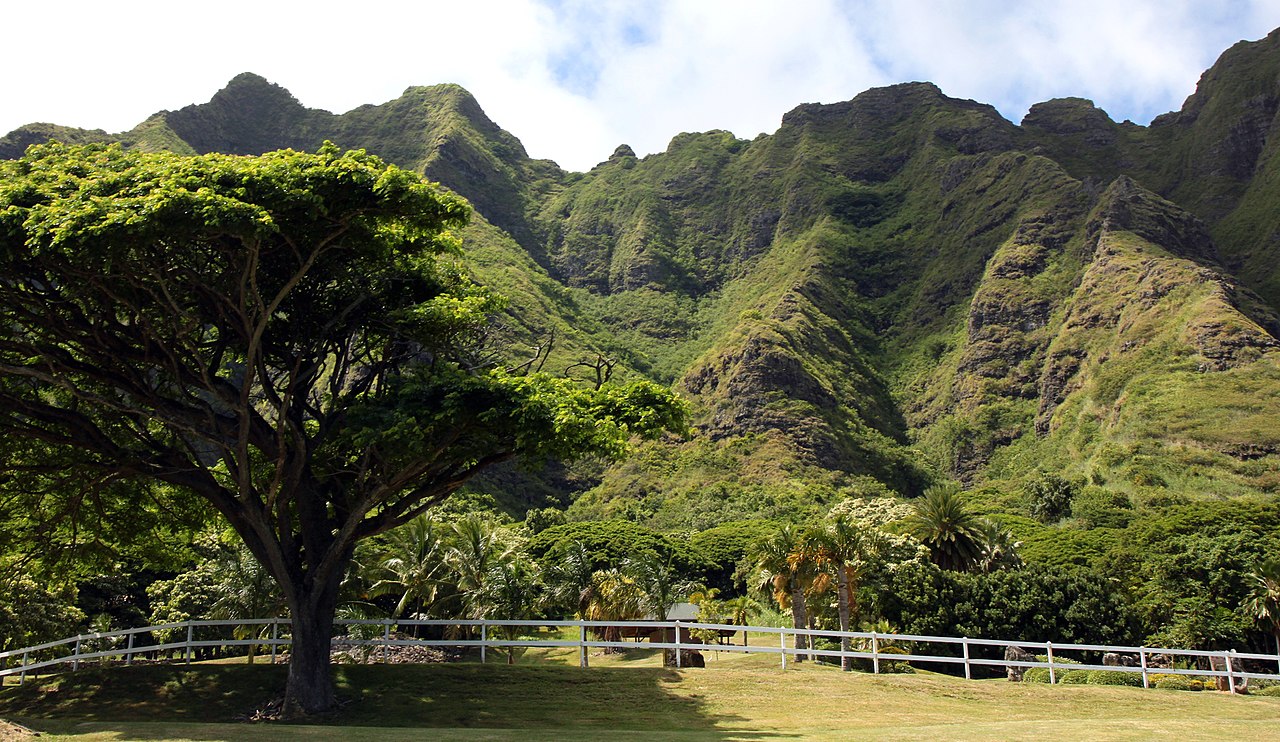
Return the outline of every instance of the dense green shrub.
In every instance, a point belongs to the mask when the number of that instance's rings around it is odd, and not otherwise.
[[[524,524],[529,533],[535,535],[544,531],[549,528],[566,524],[567,520],[563,510],[551,507],[532,509],[527,512]]]
[[[1251,695],[1256,695],[1274,697],[1280,697],[1280,686],[1269,686],[1255,691],[1251,691]]]
[[[1011,640],[1048,638],[1054,641],[1107,644],[1131,643],[1138,636],[1134,629],[1137,622],[1130,605],[1095,572],[1078,568],[1053,570],[1037,566],[986,573],[954,573],[928,567],[912,566],[869,575],[869,604],[883,618],[907,633]]]
[[[59,639],[73,634],[86,618],[85,613],[74,606],[74,590],[68,587],[53,589],[21,574],[0,582],[0,650],[8,650]]]
[[[1029,508],[1033,517],[1042,522],[1049,523],[1071,515],[1073,499],[1080,490],[1081,482],[1068,480],[1054,474],[1042,473],[1024,485],[1024,493],[1029,502]]]
[[[1203,690],[1203,682],[1198,679],[1184,675],[1172,674],[1158,674],[1150,676],[1149,680],[1155,688],[1163,689],[1189,691],[1199,691]]]
[[[1142,678],[1140,673],[1115,670],[1094,670],[1088,672],[1087,683],[1093,685],[1132,686],[1142,687]]]
[[[1087,682],[1088,671],[1067,669],[1065,666],[1082,664],[1077,660],[1064,657],[1055,657],[1053,677],[1057,683],[1082,684]],[[1023,682],[1048,683],[1052,680],[1049,667],[1033,667],[1026,670],[1023,676]],[[1033,660],[1045,664],[1048,660],[1047,655],[1036,655]]]
[[[1072,665],[1077,665],[1082,664],[1080,661],[1069,657],[1055,656],[1053,662],[1055,666]],[[1040,662],[1048,662],[1048,655],[1035,655],[1035,661]]]
[[[1124,469],[1124,476],[1133,484],[1142,487],[1153,487],[1162,488],[1167,486],[1167,482],[1164,477],[1150,466],[1138,463],[1134,463]]]
[[[1050,683],[1050,677],[1049,669],[1041,667],[1027,668],[1023,675],[1023,682],[1042,683]]]
[[[1089,528],[1125,528],[1133,519],[1134,513],[1130,499],[1127,494],[1093,485],[1084,487],[1072,500],[1072,515]]]
[[[904,648],[893,646],[880,648],[879,653],[881,655],[880,668],[880,673],[909,674],[915,673],[915,669],[907,662],[889,660],[884,657],[885,655],[906,654],[910,653]]]

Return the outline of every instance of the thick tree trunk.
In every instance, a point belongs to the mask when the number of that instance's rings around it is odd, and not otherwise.
[[[337,579],[330,585],[322,587],[319,594],[301,594],[298,601],[290,606],[292,616],[291,625],[293,634],[283,711],[286,719],[328,711],[336,707],[336,691],[330,671],[330,647],[336,607]]]
[[[841,566],[837,571],[837,597],[839,622],[841,632],[848,632],[850,628],[850,586],[846,570]],[[841,669],[847,672],[852,670],[852,658],[847,654],[850,650],[850,637],[841,635]]]
[[[793,620],[793,627],[799,629],[807,628],[807,618],[803,590],[794,587],[791,592],[791,609]],[[809,647],[809,639],[807,635],[796,633],[794,640],[794,646],[796,650],[795,660],[800,663],[804,659],[799,650]]]

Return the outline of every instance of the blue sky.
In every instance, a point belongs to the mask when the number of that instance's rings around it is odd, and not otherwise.
[[[626,142],[643,155],[662,150],[677,132],[725,128],[746,139],[776,129],[783,114],[800,103],[843,101],[870,87],[914,80],[935,81],[948,95],[990,103],[1017,122],[1032,103],[1064,95],[1090,98],[1116,118],[1146,124],[1154,115],[1179,108],[1201,73],[1233,42],[1259,39],[1280,25],[1280,0],[1040,0],[945,0],[457,0],[387,0],[287,2],[228,0],[215,4],[129,0],[73,2],[11,4],[5,11],[6,38],[0,56],[10,74],[0,86],[0,133],[37,120],[122,132],[157,111],[205,101],[238,72],[253,71],[291,90],[305,105],[338,112],[395,98],[408,86],[456,81],[471,90],[491,117],[522,140],[532,156],[554,159],[567,169],[586,170]]]

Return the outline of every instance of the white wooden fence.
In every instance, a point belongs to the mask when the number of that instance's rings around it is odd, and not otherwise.
[[[684,660],[682,649],[778,654],[782,668],[799,657],[858,658],[870,660],[873,671],[879,673],[883,662],[919,662],[962,665],[966,679],[972,679],[974,666],[996,667],[1047,668],[1051,682],[1057,682],[1059,673],[1074,670],[1108,670],[1140,674],[1143,687],[1150,687],[1153,674],[1175,674],[1226,678],[1233,692],[1239,679],[1280,680],[1280,674],[1244,671],[1241,661],[1252,660],[1280,668],[1280,646],[1276,654],[1167,648],[1037,642],[864,632],[848,632],[676,621],[619,621],[387,620],[336,620],[338,626],[365,627],[365,633],[382,634],[369,639],[334,637],[335,646],[477,648],[483,663],[490,648],[569,647],[578,649],[580,666],[587,666],[590,648],[638,648],[636,641],[610,641],[588,637],[588,632],[603,635],[606,628],[672,629],[673,642],[646,642],[647,648],[673,649],[678,667]],[[159,659],[161,654],[178,655],[189,664],[197,648],[268,647],[273,661],[279,649],[291,645],[288,618],[218,621],[200,620],[88,634],[0,653],[0,678],[16,675],[24,682],[28,673],[69,665],[72,671],[93,660],[131,663],[140,655]],[[777,645],[704,644],[683,639],[681,629],[777,634]],[[479,638],[413,639],[392,638],[393,628],[405,629],[417,626],[479,628]],[[1020,661],[974,656],[974,648],[1015,646],[1046,657],[1046,661]],[[563,635],[565,628],[577,629],[575,639],[494,638],[491,628],[522,629],[526,635],[553,628]],[[847,651],[786,646],[798,635],[836,641],[846,636],[860,649]],[[254,632],[258,638],[234,639],[197,639],[196,630],[209,627],[260,627]],[[1134,667],[1063,661],[1087,653],[1114,653],[1137,657]],[[1211,669],[1152,667],[1151,658],[1157,656],[1211,660]],[[936,644],[956,646],[956,654],[922,654],[901,649],[905,645]],[[148,641],[153,632],[174,632],[182,639],[155,644],[138,642],[140,634]]]

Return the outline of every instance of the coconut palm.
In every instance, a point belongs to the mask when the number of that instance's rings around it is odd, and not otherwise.
[[[412,607],[414,614],[421,615],[430,609],[440,597],[447,584],[446,569],[444,560],[445,548],[442,537],[443,527],[439,522],[426,515],[422,515],[389,533],[377,565],[378,578],[369,590],[371,595],[399,594],[400,598],[392,613],[392,618],[403,618]]]
[[[543,591],[540,583],[536,565],[518,556],[497,562],[491,567],[482,584],[479,600],[483,607],[485,618],[503,620],[519,620],[531,618],[537,611]],[[503,626],[501,630],[508,641],[513,641],[522,633],[519,626]],[[512,646],[507,650],[507,664],[514,664],[516,647]]]
[[[660,621],[665,621],[669,610],[684,597],[701,587],[692,581],[682,579],[670,556],[664,558],[652,551],[644,551],[624,558],[621,567],[622,573],[631,579],[638,592],[639,605],[645,612]]]
[[[1004,568],[1019,568],[1024,564],[1016,551],[1020,544],[1009,530],[1004,528],[998,521],[990,518],[979,518],[976,528],[979,540],[979,555],[975,566],[983,572],[990,572]]]
[[[482,618],[484,612],[483,597],[486,578],[494,566],[510,559],[514,549],[504,541],[497,525],[490,519],[478,514],[471,514],[456,521],[451,525],[444,554],[444,561],[449,573],[459,605],[459,614],[471,618]]]
[[[854,620],[858,618],[857,592],[865,569],[876,560],[883,549],[884,540],[878,529],[864,527],[843,516],[838,516],[824,526],[811,529],[806,532],[801,551],[803,558],[812,562],[820,570],[812,588],[817,593],[825,592],[833,580],[837,589],[837,608],[840,632],[848,632]],[[842,656],[842,670],[852,671],[851,657]],[[850,649],[849,638],[841,636],[841,648],[846,654]]]
[[[589,604],[593,601],[596,588],[594,559],[583,542],[575,540],[569,543],[554,562],[546,569],[544,576],[550,603],[563,609],[574,613],[578,618],[584,618]]]
[[[1252,588],[1242,607],[1251,618],[1268,629],[1276,639],[1277,650],[1280,654],[1280,559],[1270,559],[1261,563],[1250,575]]]
[[[593,588],[583,616],[584,620],[592,622],[604,622],[634,620],[643,618],[645,611],[643,607],[641,593],[632,579],[617,568],[595,572],[592,578]],[[610,625],[596,631],[604,641],[620,641],[621,635],[619,627]],[[616,648],[606,648],[605,653],[615,653],[623,650]]]
[[[743,595],[724,601],[719,604],[729,617],[733,624],[744,627],[742,631],[743,646],[748,646],[748,639],[746,627],[751,619],[762,614],[764,610],[764,606],[749,596]]]
[[[981,524],[978,517],[968,510],[959,487],[952,483],[929,488],[920,499],[915,502],[915,512],[905,521],[909,532],[929,548],[931,560],[940,567],[947,570],[964,571],[974,568],[981,561],[982,547]]]
[[[796,557],[804,552],[801,536],[797,529],[788,524],[783,526],[778,532],[756,543],[748,555],[755,566],[755,584],[760,591],[770,595],[781,609],[790,609],[794,628],[801,629],[807,628],[808,618],[805,601],[805,593],[815,573],[812,561]],[[807,636],[796,632],[794,644],[797,662],[802,660],[798,650],[811,647]]]

